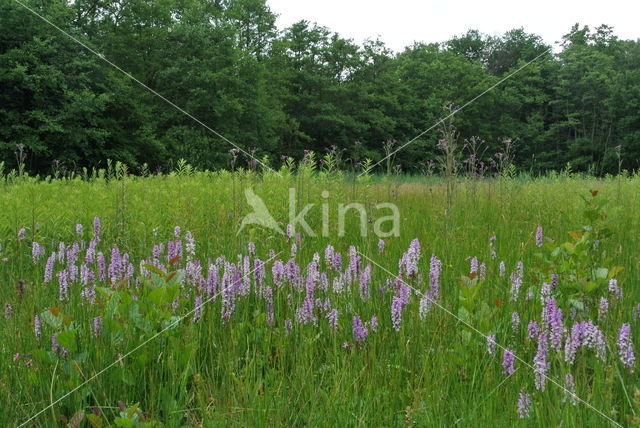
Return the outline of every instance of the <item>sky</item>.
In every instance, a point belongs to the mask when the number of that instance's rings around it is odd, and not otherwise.
[[[391,49],[399,51],[417,41],[430,43],[446,41],[456,35],[464,34],[469,29],[476,29],[489,35],[499,35],[511,29],[523,27],[526,31],[541,36],[546,43],[553,44],[569,32],[573,24],[578,23],[594,28],[604,23],[615,28],[614,32],[620,39],[640,39],[640,2],[636,0],[581,1],[547,0],[526,1],[482,0],[475,1],[361,0],[266,0],[273,13],[279,14],[277,25],[282,29],[302,19],[314,22],[358,43],[368,38],[381,40]]]

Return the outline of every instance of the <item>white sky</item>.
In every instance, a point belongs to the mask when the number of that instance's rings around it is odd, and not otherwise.
[[[500,34],[510,29],[522,27],[528,32],[540,35],[546,43],[553,44],[570,31],[572,25],[577,22],[594,28],[603,23],[614,27],[614,33],[621,39],[640,39],[640,2],[636,0],[581,1],[547,0],[522,1],[508,0],[447,1],[389,0],[266,0],[273,13],[280,15],[276,24],[282,29],[302,19],[317,23],[359,43],[368,38],[374,39],[378,37],[391,49],[399,51],[416,41],[441,42],[464,33],[469,29],[476,29],[484,33],[493,35]]]

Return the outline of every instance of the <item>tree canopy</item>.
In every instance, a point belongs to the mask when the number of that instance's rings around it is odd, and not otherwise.
[[[193,119],[203,122],[255,156],[278,163],[282,156],[302,157],[305,150],[342,152],[345,158],[368,157],[377,162],[384,157],[384,141],[408,142],[442,118],[448,102],[461,107],[492,86],[498,85],[456,114],[453,120],[462,140],[476,136],[486,142],[489,155],[499,151],[504,138],[516,142],[515,163],[522,169],[536,172],[563,168],[569,162],[573,169],[601,174],[618,170],[618,155],[622,153],[622,168],[640,168],[640,40],[619,40],[611,27],[604,25],[594,29],[576,24],[563,39],[562,51],[556,53],[537,36],[516,28],[500,36],[489,36],[474,30],[438,44],[416,43],[395,54],[377,39],[359,45],[313,22],[301,21],[281,31],[275,26],[276,16],[264,0],[29,0],[25,4],[100,55],[92,53],[12,0],[0,3],[0,149],[0,160],[11,166],[17,163],[14,153],[18,143],[27,148],[27,169],[48,173],[55,161],[62,161],[70,168],[105,166],[106,159],[119,160],[134,167],[146,164],[153,170],[164,170],[181,157],[196,167],[213,169],[226,166],[232,146]],[[439,130],[437,126],[398,153],[395,160],[405,171],[419,171],[436,156]],[[174,108],[147,88],[157,92],[193,117]]]

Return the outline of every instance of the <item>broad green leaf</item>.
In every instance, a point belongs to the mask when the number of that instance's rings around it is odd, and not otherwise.
[[[58,315],[58,316],[54,315],[49,309],[44,311],[40,314],[40,316],[41,320],[54,329],[59,329],[62,325],[62,317]]]
[[[583,288],[586,293],[590,293],[598,288],[599,288],[600,284],[597,282],[593,281],[589,281],[583,284]]]
[[[100,417],[92,413],[91,413],[87,415],[87,419],[90,424],[93,428],[102,428],[103,426],[103,419]]]
[[[469,311],[463,307],[460,307],[458,310],[458,315],[459,319],[467,323],[471,324],[471,315]]]
[[[41,349],[37,349],[39,350],[32,351],[32,355],[36,360],[46,364],[52,363],[56,360],[53,357],[52,352]]]
[[[167,303],[167,291],[166,287],[161,287],[153,290],[149,293],[148,297],[151,301],[153,303],[156,305],[163,305]]]
[[[584,232],[580,231],[569,231],[568,233],[574,241],[576,241],[583,237]]]
[[[119,417],[118,417],[114,419],[114,422],[117,427],[126,428],[131,428],[134,426],[134,422],[131,420],[125,418]]]
[[[66,330],[61,333],[56,337],[56,341],[62,346],[68,349],[72,353],[77,352],[76,335],[78,331],[74,329]]]
[[[165,272],[153,265],[149,264],[143,264],[142,267],[156,274],[161,277],[163,277],[165,276]]]
[[[601,267],[601,268],[596,269],[596,273],[595,274],[596,278],[601,279],[606,279],[608,276],[609,272],[610,271],[606,268]]]
[[[185,276],[185,272],[177,271],[169,281],[167,281],[167,286],[171,286],[175,285],[180,284],[183,282]]]
[[[56,339],[59,344],[65,348],[67,348],[71,353],[75,353],[77,350],[76,338],[77,330],[71,329],[63,332],[57,335]]]

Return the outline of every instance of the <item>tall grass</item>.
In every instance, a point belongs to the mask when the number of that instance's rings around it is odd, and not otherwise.
[[[545,392],[535,390],[532,370],[519,362],[512,376],[502,374],[501,351],[488,355],[486,339],[437,306],[420,319],[416,294],[404,310],[401,331],[392,329],[390,308],[395,289],[386,283],[398,273],[398,261],[415,237],[421,242],[420,278],[405,279],[411,286],[424,291],[428,283],[429,257],[435,254],[442,262],[440,305],[459,316],[461,277],[469,277],[469,257],[485,262],[488,276],[477,300],[491,315],[468,319],[483,333],[494,332],[499,344],[516,349],[522,358],[531,363],[537,346],[526,337],[526,322],[540,317],[540,299],[509,302],[509,275],[520,260],[525,266],[523,290],[541,288],[540,278],[533,274],[540,264],[534,235],[537,225],[543,225],[545,237],[561,242],[569,240],[567,233],[584,224],[582,196],[593,190],[612,201],[605,208],[612,234],[598,249],[614,264],[625,267],[617,276],[625,298],[611,309],[608,320],[601,323],[611,345],[622,322],[631,322],[633,337],[638,338],[632,309],[639,300],[640,180],[637,176],[601,179],[559,176],[525,180],[512,179],[457,183],[455,195],[436,179],[394,179],[379,177],[352,180],[332,174],[284,169],[278,173],[185,171],[167,176],[132,177],[124,171],[114,175],[41,180],[14,176],[0,184],[0,300],[7,314],[0,324],[0,426],[17,426],[168,325],[167,319],[192,312],[197,289],[181,283],[176,307],[146,302],[157,283],[170,284],[164,273],[124,285],[98,281],[98,297],[93,304],[81,299],[82,285],[71,283],[68,301],[60,301],[57,279],[43,283],[46,257],[62,243],[80,242],[86,250],[95,216],[101,217],[102,231],[98,248],[108,259],[113,245],[129,255],[140,278],[140,261],[150,258],[153,245],[173,240],[175,225],[196,238],[196,257],[205,269],[222,254],[232,263],[254,241],[257,258],[267,261],[266,285],[273,285],[271,270],[275,260],[288,261],[294,240],[254,226],[236,234],[243,216],[249,212],[243,192],[248,186],[261,196],[276,219],[287,222],[289,188],[295,188],[299,205],[317,203],[306,219],[314,231],[321,234],[321,204],[330,205],[330,234],[326,237],[301,236],[295,258],[304,275],[316,252],[322,260],[326,245],[333,245],[347,264],[350,245],[374,261],[370,300],[361,299],[356,286],[349,292],[318,294],[340,312],[337,330],[332,330],[324,317],[308,325],[295,322],[295,310],[306,292],[285,287],[274,291],[274,324],[268,323],[264,298],[253,292],[239,299],[229,321],[221,320],[221,296],[204,306],[202,319],[194,323],[191,315],[31,421],[32,426],[63,426],[73,418],[97,426],[126,425],[125,419],[175,426],[607,426],[612,423],[582,402],[576,406],[563,402],[564,391],[548,382]],[[569,369],[575,375],[578,396],[619,424],[628,425],[637,411],[638,376],[622,367],[612,347],[603,363],[590,353],[581,354],[570,368],[557,354],[548,375],[562,384]],[[381,254],[370,223],[367,236],[360,236],[357,216],[348,217],[346,235],[338,237],[336,203],[366,203],[370,217],[376,218],[375,202],[393,202],[401,212],[400,237],[389,237]],[[354,343],[351,318],[356,315],[367,321],[377,315],[380,327],[362,343]],[[69,356],[51,351],[51,334],[75,329]],[[519,419],[515,406],[522,387],[533,395],[530,419]],[[59,317],[60,328],[43,322],[41,338],[34,335],[34,317],[48,312]],[[35,264],[32,259],[32,241],[42,244],[48,253]],[[106,320],[100,336],[91,336],[91,321],[99,315]],[[166,264],[166,271],[185,270],[186,257]],[[520,313],[521,327],[512,331],[511,313]],[[489,238],[495,236],[496,259],[490,257]],[[507,266],[507,276],[499,277],[499,261]],[[75,224],[84,224],[83,237],[76,236]],[[142,413],[131,408],[138,402]],[[17,238],[24,227],[25,239]]]

